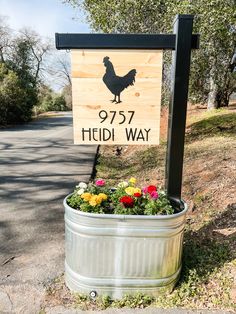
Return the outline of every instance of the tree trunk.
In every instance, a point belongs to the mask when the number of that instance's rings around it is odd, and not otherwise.
[[[230,94],[231,96],[233,90],[229,87],[232,85],[231,80],[232,78],[230,74],[229,76],[229,72],[228,69],[227,69],[224,76],[224,84],[220,90],[218,91],[217,96],[217,108],[229,106],[229,102]]]
[[[218,88],[216,83],[215,82],[214,78],[211,75],[210,80],[210,86],[208,96],[207,106],[207,110],[217,109],[218,108],[217,97]]]
[[[229,94],[228,89],[224,89],[223,91],[218,91],[217,96],[217,108],[224,107],[228,106],[229,104]]]
[[[0,62],[3,63],[5,62],[2,49],[0,49]]]
[[[218,108],[217,97],[218,91],[218,87],[216,83],[216,76],[217,70],[216,65],[216,61],[214,57],[211,57],[209,60],[210,71],[209,76],[209,88],[207,104],[207,110],[217,109]]]

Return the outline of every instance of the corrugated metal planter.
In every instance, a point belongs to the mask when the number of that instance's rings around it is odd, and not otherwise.
[[[66,236],[65,245],[66,249],[65,270],[65,278],[67,286],[74,291],[82,293],[91,293],[92,290],[99,295],[103,294],[108,295],[112,298],[120,298],[125,294],[131,294],[139,291],[148,294],[157,295],[165,291],[171,291],[176,283],[179,277],[181,267],[183,234],[187,209],[186,203],[184,210],[178,214],[161,216],[110,215],[104,214],[94,214],[82,212],[69,207],[64,199],[65,215],[65,232]]]

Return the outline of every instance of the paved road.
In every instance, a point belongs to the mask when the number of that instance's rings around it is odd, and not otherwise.
[[[63,198],[71,191],[79,180],[89,181],[97,148],[93,146],[78,146],[73,144],[72,135],[72,119],[71,114],[66,113],[61,116],[46,118],[22,126],[0,130],[0,313],[14,311],[18,313],[37,313],[43,296],[44,287],[49,281],[62,273],[64,269],[64,239]]]

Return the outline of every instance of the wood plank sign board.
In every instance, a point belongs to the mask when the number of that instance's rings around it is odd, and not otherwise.
[[[131,144],[135,145],[142,144],[159,144],[160,114],[162,69],[162,52],[157,50],[84,50],[72,50],[72,78],[73,110],[74,140],[75,144],[112,144],[127,145]]]

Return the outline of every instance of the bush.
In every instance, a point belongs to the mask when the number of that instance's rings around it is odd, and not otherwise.
[[[32,113],[32,108],[35,101],[37,101],[37,97],[35,92],[33,88],[26,89],[22,87],[21,81],[18,75],[13,70],[9,70],[4,63],[0,63],[0,125],[4,125],[16,123],[30,121]]]
[[[64,111],[68,110],[67,105],[66,107],[66,102],[64,96],[56,96],[53,103],[53,107],[54,109],[52,110],[59,111]]]
[[[68,109],[64,96],[60,95],[56,96],[54,96],[53,92],[49,93],[43,98],[43,99],[38,109],[39,112],[58,111],[67,111]]]

